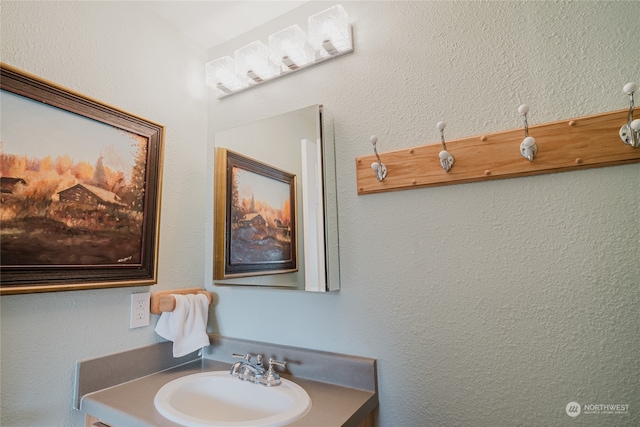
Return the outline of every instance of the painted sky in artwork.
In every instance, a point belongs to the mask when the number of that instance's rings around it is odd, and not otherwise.
[[[94,166],[99,157],[103,157],[103,164],[116,171],[122,171],[128,179],[135,161],[136,141],[127,133],[105,124],[5,91],[0,92],[0,136],[2,152],[6,154],[24,155],[28,157],[42,159],[50,155],[53,161],[59,156],[68,155],[76,164],[84,160]]]
[[[234,167],[233,172],[237,179],[239,199],[249,199],[254,195],[256,201],[262,201],[268,203],[272,208],[281,209],[286,201],[289,199],[289,184],[248,171]]]

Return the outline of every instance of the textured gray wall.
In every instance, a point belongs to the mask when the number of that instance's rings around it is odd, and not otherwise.
[[[337,295],[315,295],[259,290],[216,288],[221,302],[216,312],[221,334],[375,357],[379,359],[380,406],[378,424],[383,427],[556,425],[640,425],[640,226],[638,222],[640,165],[635,165],[364,196],[356,196],[355,157],[372,153],[369,137],[377,133],[381,152],[440,141],[436,122],[447,121],[447,138],[454,139],[521,127],[518,105],[529,103],[531,125],[621,109],[629,105],[621,87],[628,81],[640,81],[640,58],[636,53],[640,22],[637,2],[594,3],[588,2],[344,2],[354,27],[355,54],[210,104],[209,150],[215,130],[318,102],[334,116],[338,175],[342,289]],[[238,40],[208,52],[212,60],[293,23],[326,6],[311,4]],[[574,400],[582,404],[629,403],[629,415],[581,415],[574,420],[565,413],[565,405]]]
[[[130,293],[202,286],[204,278],[203,264],[205,199],[192,191],[206,186],[206,118],[207,100],[204,83],[204,49],[143,9],[128,2],[3,2],[0,6],[1,49],[3,62],[127,111],[166,126],[158,286],[5,296],[1,296],[1,426],[16,427],[84,426],[84,415],[72,409],[75,362],[143,346],[161,340],[152,330],[159,316],[152,315],[150,327],[129,330]]]
[[[311,4],[208,54],[129,2],[1,2],[1,60],[167,126],[159,283],[153,290],[206,285],[220,296],[210,327],[230,336],[378,358],[380,395],[379,426],[629,425],[640,425],[640,315],[640,227],[638,223],[640,165],[635,165],[357,197],[354,158],[371,152],[369,137],[377,133],[381,152],[439,141],[435,122],[447,120],[447,137],[453,139],[519,127],[518,104],[531,104],[530,122],[534,124],[626,108],[627,100],[620,87],[628,81],[640,82],[637,38],[640,31],[637,2],[506,3],[414,2],[344,2],[354,24],[355,54],[220,101],[210,98],[208,124],[202,63],[293,23],[305,24],[307,15],[335,3]],[[211,286],[211,231],[213,136],[216,131],[320,102],[334,117],[338,162],[343,287],[339,293],[324,295],[296,292]],[[128,330],[130,288],[2,297],[1,424],[7,426],[83,425],[81,416],[71,409],[74,362],[155,342],[152,327]],[[573,420],[565,414],[565,404],[571,402],[630,404],[629,415],[581,415]],[[201,187],[201,195],[185,190]]]

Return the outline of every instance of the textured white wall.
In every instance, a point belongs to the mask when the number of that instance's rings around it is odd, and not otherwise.
[[[204,53],[160,21],[125,2],[1,2],[1,60],[167,126],[159,283],[153,290],[210,283],[213,134],[218,130],[320,102],[335,118],[341,233],[342,291],[326,295],[242,288],[214,288],[221,298],[210,325],[231,336],[375,357],[379,359],[380,427],[475,425],[480,426],[543,425],[640,425],[640,324],[638,192],[639,165],[357,197],[354,157],[370,153],[369,136],[378,133],[382,152],[439,140],[434,123],[446,119],[449,139],[520,127],[516,109],[522,101],[531,104],[531,124],[625,108],[628,101],[620,89],[628,80],[640,81],[640,58],[636,55],[640,21],[635,2],[587,3],[344,2],[354,24],[355,54],[226,99],[209,101],[209,132],[206,123],[206,100],[201,99]],[[129,288],[2,297],[1,425],[20,427],[82,424],[82,417],[71,409],[74,361],[145,345],[156,340],[151,327],[128,331]],[[570,402],[630,404],[630,416],[584,415],[572,420],[563,411]],[[334,3],[311,4],[240,40],[248,42],[295,22],[303,24],[307,15]],[[239,44],[209,52],[209,59],[232,52]]]
[[[126,2],[5,2],[1,4],[1,43],[2,61],[127,111],[165,125],[166,131],[159,265],[159,282],[151,291],[202,285],[205,239],[202,232],[205,203],[202,194],[206,178],[206,120],[207,98],[203,82],[205,53],[203,48],[138,7]],[[152,316],[152,327],[129,330],[128,319],[131,293],[145,291],[151,287],[130,288],[4,296],[1,300],[1,425],[19,427],[84,426],[84,416],[72,408],[75,361],[147,345],[159,340],[152,330],[158,316]]]
[[[368,137],[377,133],[381,152],[440,141],[435,125],[440,120],[448,121],[447,137],[453,139],[521,127],[516,109],[523,101],[531,105],[530,123],[534,124],[627,108],[629,99],[620,91],[626,81],[640,81],[640,58],[637,54],[640,14],[637,2],[344,2],[354,26],[355,54],[222,100],[211,99],[209,118],[209,158],[215,131],[318,102],[334,117],[337,148],[342,285],[340,294],[323,295],[240,288],[216,288],[221,301],[216,314],[224,335],[375,357],[379,360],[380,407],[377,424],[386,427],[432,426],[595,425],[640,425],[640,226],[638,222],[640,165],[635,165],[357,197],[354,157],[372,153]],[[305,17],[333,3],[307,5],[267,26],[209,52],[209,59],[232,53],[234,49],[293,23],[305,24]],[[582,415],[575,420],[567,416],[564,408],[572,399],[582,404],[611,402],[630,405],[630,415]]]

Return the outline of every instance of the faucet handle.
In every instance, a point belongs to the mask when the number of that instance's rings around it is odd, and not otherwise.
[[[243,358],[247,363],[251,363],[250,362],[253,357],[250,353],[245,355],[237,353],[233,353],[231,357],[238,358]],[[256,357],[256,366],[261,367],[263,366],[263,355],[259,354]]]
[[[232,355],[233,358],[241,358],[246,359],[244,360],[248,362],[251,360],[252,356],[251,354],[245,354],[247,355],[242,354],[234,353]]]
[[[270,357],[269,362],[269,368],[265,375],[264,379],[260,382],[264,385],[269,387],[273,386],[277,386],[281,384],[281,380],[279,375],[274,369],[274,365],[276,365],[284,368],[286,366],[286,362],[281,362],[277,361]]]
[[[269,369],[271,370],[273,369],[273,365],[276,365],[281,367],[284,368],[286,367],[286,362],[279,362],[272,358],[270,358],[269,361]]]

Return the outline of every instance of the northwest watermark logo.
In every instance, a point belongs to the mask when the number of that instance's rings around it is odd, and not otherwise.
[[[566,407],[565,409],[567,414],[571,417],[577,417],[581,412],[581,406],[576,402],[569,402]]]
[[[566,405],[565,410],[568,416],[575,418],[581,414],[586,415],[628,415],[630,406],[629,404],[587,404],[581,405],[574,400]]]

